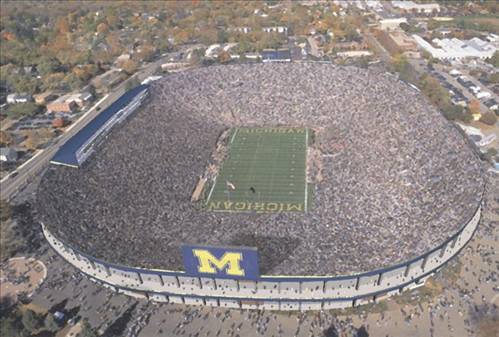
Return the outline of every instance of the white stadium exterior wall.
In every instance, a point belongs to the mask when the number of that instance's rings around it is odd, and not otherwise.
[[[51,234],[45,225],[41,224],[43,232],[48,242],[57,253],[76,268],[95,280],[128,295],[139,297],[146,297],[153,301],[238,308],[276,310],[314,310],[344,308],[369,303],[414,287],[440,268],[460,251],[471,238],[477,227],[480,219],[481,209],[479,206],[470,221],[454,236],[448,239],[445,243],[414,260],[386,269],[358,275],[330,277],[323,276],[319,277],[265,276],[259,281],[238,280],[188,276],[181,272],[160,271],[126,267],[109,264],[79,252],[66,245]]]

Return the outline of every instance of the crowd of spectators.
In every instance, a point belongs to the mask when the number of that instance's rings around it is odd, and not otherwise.
[[[152,84],[150,100],[123,125],[113,130],[92,157],[79,169],[55,166],[48,169],[39,187],[37,204],[41,220],[57,237],[80,251],[109,262],[138,267],[183,270],[180,246],[185,243],[224,246],[239,245],[259,247],[261,272],[265,274],[301,275],[333,275],[363,272],[385,267],[411,259],[442,243],[459,230],[473,215],[481,200],[483,187],[482,168],[479,160],[463,136],[420,94],[390,74],[377,69],[365,69],[313,63],[213,66],[170,75]],[[219,136],[225,130],[235,126],[300,126],[337,131],[327,155],[322,158],[322,181],[314,186],[313,205],[308,212],[264,213],[224,213],[199,210],[190,200],[193,189],[210,162]]]

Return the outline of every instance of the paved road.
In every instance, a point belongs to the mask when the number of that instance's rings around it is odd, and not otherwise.
[[[155,73],[156,69],[164,62],[163,58],[145,66],[128,80],[122,83],[111,92],[98,102],[69,128],[68,128],[64,134],[57,139],[47,148],[39,152],[32,158],[16,169],[17,175],[14,177],[8,177],[1,182],[0,189],[0,199],[5,200],[11,200],[24,186],[32,181],[46,166],[57,151],[62,145],[81,129],[90,121],[98,115],[100,111],[106,108],[111,104],[125,92],[127,83],[134,78],[141,81]],[[98,105],[101,109],[97,110]]]

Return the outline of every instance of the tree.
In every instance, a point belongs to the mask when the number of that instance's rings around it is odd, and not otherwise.
[[[23,313],[22,318],[22,323],[26,330],[27,330],[32,333],[34,332],[41,327],[41,319],[40,315],[39,315],[33,311],[28,309]]]
[[[107,24],[105,23],[101,23],[97,25],[96,29],[99,34],[103,34],[108,32],[109,30],[109,28]]]
[[[488,78],[488,81],[493,84],[498,84],[499,82],[499,72],[495,72],[495,73],[490,74]]]
[[[11,144],[12,142],[12,137],[10,133],[6,131],[0,131],[0,145],[3,146],[7,146]]]
[[[497,122],[497,118],[495,114],[493,113],[488,112],[481,116],[480,121],[481,122],[488,125],[493,125]]]
[[[10,204],[10,203],[2,199],[0,199],[0,221],[5,222],[3,221],[7,221],[11,216],[12,212],[12,208]]]
[[[225,64],[230,62],[231,61],[231,57],[228,51],[223,50],[219,53],[218,58],[218,62],[222,64]]]
[[[499,66],[499,51],[495,51],[492,57],[487,59],[486,61],[491,64],[495,67],[498,68]]]
[[[59,326],[54,317],[53,314],[49,313],[45,316],[44,325],[45,329],[49,331],[50,332],[54,332],[58,331],[60,327]]]
[[[473,118],[470,113],[464,110],[462,106],[452,104],[447,107],[443,107],[442,111],[445,118],[452,121],[456,120],[460,120],[467,123],[471,121]]]
[[[468,109],[469,111],[472,115],[476,114],[480,114],[480,102],[477,100],[476,99],[472,99],[468,104]]]
[[[132,89],[140,85],[140,83],[137,78],[136,79],[135,77],[128,80],[125,85],[125,88],[127,91]]]
[[[83,85],[84,84],[83,80],[73,73],[70,73],[65,76],[62,84],[64,88],[71,90],[75,90],[80,89]]]
[[[157,51],[155,47],[149,44],[147,44],[139,47],[138,51],[137,51],[136,55],[140,61],[147,62],[151,62],[154,57]]]
[[[97,336],[86,319],[82,323],[82,328],[80,332],[78,333],[77,337],[97,337]]]
[[[39,62],[36,67],[38,72],[43,76],[49,74],[59,71],[61,67],[61,63],[55,58],[51,57],[43,57]]]
[[[333,323],[329,328],[324,331],[324,334],[323,332],[324,337],[339,337],[338,331],[337,330]]]
[[[29,333],[27,332],[19,321],[19,320],[14,317],[10,317],[12,316],[6,317],[2,316],[0,319],[0,336],[7,337],[19,337],[28,336]]]
[[[426,74],[421,77],[419,86],[432,103],[438,107],[441,111],[445,111],[450,108],[452,104],[448,91],[443,87],[442,87],[437,79],[427,74]]]
[[[369,337],[369,335],[365,327],[366,326],[361,326],[357,331],[357,336],[360,337]]]
[[[31,150],[35,150],[39,148],[53,138],[54,134],[54,130],[50,128],[41,128],[39,129],[26,131],[25,134],[27,138],[24,143],[25,147]]]
[[[129,59],[119,63],[118,66],[120,66],[128,75],[132,75],[133,74],[137,71],[138,67],[138,66],[137,62],[131,59]]]
[[[497,150],[493,148],[489,148],[483,155],[483,158],[488,161],[491,162],[492,162],[495,157],[497,156],[498,152]]]
[[[64,34],[70,32],[70,26],[67,18],[65,17],[59,17],[57,20],[56,24],[56,28],[59,32]]]
[[[19,103],[11,105],[6,111],[6,115],[11,118],[16,119],[24,117],[32,117],[37,114],[41,111],[41,107],[36,104],[32,102],[29,102],[25,103]]]
[[[60,117],[58,118],[54,118],[56,119],[52,120],[52,127],[57,128],[61,128],[65,126],[66,122],[64,118],[60,118]]]
[[[394,70],[400,74],[400,78],[405,81],[413,83],[416,82],[416,73],[413,68],[404,55],[400,54],[395,54],[392,60],[392,63]]]

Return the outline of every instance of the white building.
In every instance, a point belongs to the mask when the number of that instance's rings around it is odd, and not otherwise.
[[[242,26],[244,27],[240,27],[230,28],[229,31],[237,32],[246,34],[252,31],[252,28],[250,27]]]
[[[280,33],[287,34],[288,30],[288,28],[284,26],[275,26],[271,27],[264,27],[261,29],[265,32],[270,33],[274,32],[276,33]]]
[[[11,94],[7,95],[6,101],[10,104],[25,103],[32,101],[32,96],[25,93],[17,94],[13,93],[15,94]]]
[[[213,44],[208,47],[205,52],[205,57],[212,58],[218,57],[217,56],[221,49],[221,45],[219,44]]]
[[[17,161],[17,151],[9,147],[2,147],[4,148],[0,148],[0,161],[5,162],[13,162]]]
[[[392,1],[392,6],[400,9],[406,12],[412,12],[430,14],[434,12],[440,13],[440,7],[438,3],[417,4],[412,1]]]
[[[463,41],[456,38],[448,39],[436,39],[432,40],[432,43],[440,48],[435,47],[424,39],[417,35],[412,35],[419,47],[430,53],[433,58],[447,60],[457,60],[467,58],[477,58],[484,59],[492,57],[497,48],[491,44],[478,38],[474,38],[467,41]]]
[[[400,26],[401,23],[407,23],[407,19],[404,17],[400,17],[402,18],[397,18],[383,19],[379,21],[381,31],[382,30],[392,30],[401,29]]]

